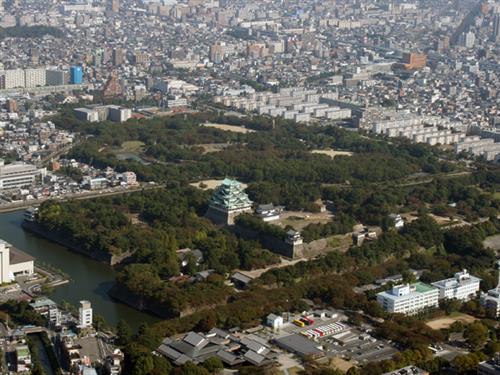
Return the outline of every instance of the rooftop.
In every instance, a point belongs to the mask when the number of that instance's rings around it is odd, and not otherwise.
[[[210,206],[221,208],[227,210],[249,208],[251,207],[253,202],[249,199],[247,195],[242,188],[240,183],[238,181],[226,178],[215,190],[212,197],[209,202]]]
[[[29,262],[35,260],[35,258],[28,254],[12,246],[11,248],[10,246],[10,264],[17,264]]]
[[[323,350],[320,349],[316,343],[299,334],[293,334],[285,336],[275,339],[276,345],[283,349],[290,351],[298,355],[303,357],[308,356],[319,356],[324,354]]]
[[[414,284],[415,290],[418,293],[425,293],[433,290],[434,288],[431,286],[427,284],[420,282],[418,282]]]
[[[409,284],[403,285],[396,285],[390,290],[378,293],[380,295],[388,299],[408,298],[410,296],[415,296],[418,294],[423,294],[435,292],[438,293],[438,289],[430,285],[420,282],[410,285]]]
[[[403,368],[389,372],[382,374],[385,375],[423,375],[428,374],[428,372],[419,368],[415,366],[408,366]]]

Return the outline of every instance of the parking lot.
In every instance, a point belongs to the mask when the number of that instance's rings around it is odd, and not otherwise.
[[[292,323],[292,320],[301,316],[291,317],[289,322],[285,323],[278,335],[298,333],[304,334],[309,331],[314,330],[320,330],[335,323],[339,323],[344,327],[333,334],[327,334],[322,337],[309,337],[323,347],[326,356],[330,358],[341,358],[352,361],[357,364],[365,364],[372,361],[377,361],[391,358],[398,350],[386,340],[378,340],[370,335],[370,327],[360,328],[352,326],[346,323],[347,318],[343,315],[337,315],[333,317],[314,317],[314,323],[308,326],[299,327]]]

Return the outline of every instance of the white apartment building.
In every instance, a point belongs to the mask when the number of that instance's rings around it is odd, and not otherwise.
[[[467,301],[475,297],[480,288],[480,279],[469,274],[465,269],[461,272],[455,273],[454,277],[432,283],[432,285],[439,290],[439,299],[455,299],[463,301]]]
[[[499,317],[500,315],[500,289],[498,285],[496,288],[490,290],[489,289],[487,293],[481,293],[480,299],[481,305],[482,305],[488,310],[492,311],[495,317]]]
[[[34,273],[34,258],[25,253],[20,250],[15,248],[10,244],[0,239],[0,283],[8,283],[14,281],[16,276],[31,275]]]
[[[37,169],[36,165],[19,162],[5,165],[2,159],[0,159],[0,190],[14,189],[30,185],[34,183],[37,176],[45,177],[46,173],[46,169]]]
[[[5,76],[5,89],[20,88],[24,88],[25,86],[25,74],[24,70],[20,69],[15,69],[17,70],[7,70],[4,72]]]
[[[429,285],[419,282],[414,284],[398,285],[393,287],[392,290],[383,292],[377,294],[377,301],[388,313],[400,313],[408,315],[412,315],[429,308],[438,308],[439,290]]]
[[[90,302],[86,300],[82,300],[81,302],[80,300],[79,315],[79,327],[82,328],[89,327],[92,325],[93,319],[93,311]]]
[[[25,75],[25,87],[27,88],[31,88],[35,87],[44,86],[46,85],[46,70],[44,69],[27,69],[24,71]]]

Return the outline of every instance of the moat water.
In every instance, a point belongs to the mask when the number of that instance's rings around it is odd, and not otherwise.
[[[153,323],[160,320],[153,316],[136,310],[114,300],[107,295],[114,282],[115,272],[111,266],[98,262],[79,254],[70,251],[63,247],[24,231],[21,226],[23,219],[23,211],[12,212],[0,214],[0,238],[31,255],[42,265],[49,265],[66,273],[70,279],[69,283],[56,287],[49,297],[58,303],[66,301],[78,307],[80,300],[90,300],[95,313],[103,316],[109,324],[116,325],[119,320],[124,319],[132,328],[137,328],[142,322]]]

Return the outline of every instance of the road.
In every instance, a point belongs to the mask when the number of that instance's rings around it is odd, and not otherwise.
[[[35,207],[40,205],[47,200],[56,200],[60,201],[89,199],[99,197],[110,196],[135,192],[146,190],[159,189],[165,187],[162,185],[143,185],[135,187],[107,189],[96,191],[91,191],[78,194],[69,194],[62,196],[54,197],[11,203],[0,205],[0,213],[7,212],[16,211],[28,208],[29,207]]]

